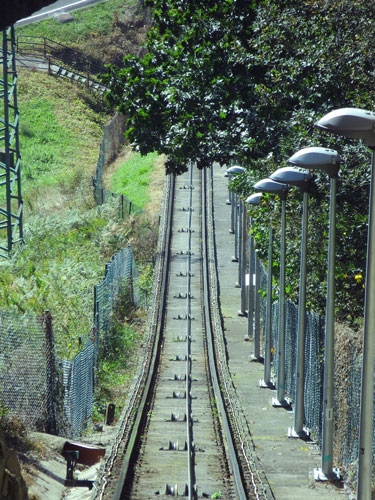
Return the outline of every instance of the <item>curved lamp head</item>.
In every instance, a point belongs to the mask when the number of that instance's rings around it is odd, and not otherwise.
[[[289,188],[287,184],[280,183],[268,178],[257,182],[254,186],[254,190],[258,192],[263,192],[268,193],[275,194],[279,195],[281,199],[285,199]]]
[[[258,205],[260,204],[260,200],[262,196],[262,193],[255,193],[251,195],[245,200],[246,205],[247,204],[254,205]]]
[[[234,175],[238,175],[246,171],[245,170],[243,167],[235,165],[236,166],[232,166],[227,169],[227,173],[232,176]]]
[[[375,148],[375,113],[357,108],[339,108],[341,109],[334,110],[321,118],[315,125],[318,128],[344,136],[352,138],[363,139],[370,148]]]
[[[312,175],[306,171],[304,172],[300,171],[293,167],[284,167],[277,170],[270,175],[270,179],[280,183],[288,184],[294,186],[299,187],[302,191],[307,192],[311,186]]]
[[[294,165],[308,169],[325,171],[330,177],[336,177],[339,170],[341,159],[337,151],[328,148],[318,147],[309,147],[300,150],[289,158],[288,162]]]

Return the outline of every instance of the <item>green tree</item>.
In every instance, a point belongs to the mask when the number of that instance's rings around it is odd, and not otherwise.
[[[143,154],[154,151],[167,155],[166,172],[183,173],[191,162],[196,162],[200,168],[211,166],[215,162],[222,164],[230,162],[234,157],[247,158],[252,150],[252,116],[254,108],[254,99],[251,92],[253,78],[249,62],[252,56],[248,46],[255,12],[253,3],[246,0],[205,1],[199,0],[175,0],[165,1],[148,1],[154,10],[154,25],[149,33],[147,41],[147,54],[141,59],[130,56],[124,58],[124,68],[111,67],[103,79],[111,89],[108,97],[111,103],[120,107],[127,117],[127,136],[135,148]]]
[[[313,124],[331,109],[348,106],[372,109],[375,98],[373,79],[375,72],[375,50],[372,40],[375,33],[375,3],[349,0],[261,0],[250,2],[243,0],[156,0],[149,3],[154,8],[154,25],[148,36],[146,57],[142,58],[126,57],[123,68],[110,67],[104,81],[111,88],[108,98],[112,104],[120,107],[128,118],[128,139],[143,155],[154,150],[167,155],[167,171],[178,174],[185,171],[190,162],[196,162],[200,168],[209,167],[215,162],[225,166],[235,161],[246,167],[248,174],[234,183],[233,188],[247,197],[253,183],[283,165],[287,159],[300,148],[311,146],[325,146],[337,149],[343,159],[338,187],[337,246],[337,316],[354,324],[362,316],[366,247],[366,230],[370,168],[368,150],[357,141],[335,137],[318,131]],[[309,250],[309,298],[313,309],[323,312],[325,305],[325,281],[329,179],[322,173],[315,173],[316,188],[312,196]],[[300,196],[295,192],[288,197],[289,214],[288,237],[289,242],[287,275],[289,296],[296,301],[298,292]],[[253,214],[259,252],[266,256],[267,240],[264,222],[275,208],[272,203],[268,203]]]

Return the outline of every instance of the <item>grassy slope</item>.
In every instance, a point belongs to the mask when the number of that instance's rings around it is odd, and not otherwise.
[[[138,206],[144,206],[149,200],[148,188],[150,181],[150,177],[155,167],[155,163],[158,157],[158,153],[151,153],[145,156],[142,156],[138,153],[132,152],[126,160],[121,164],[112,177],[110,181],[110,190],[114,192],[123,194]]]
[[[54,318],[55,330],[59,356],[70,356],[76,351],[77,336],[88,333],[92,320],[92,286],[101,279],[106,252],[98,251],[96,240],[108,225],[109,214],[102,213],[93,205],[90,178],[95,169],[101,138],[101,125],[107,118],[104,113],[96,113],[83,97],[80,89],[67,82],[37,72],[23,71],[19,76],[19,102],[21,115],[20,138],[22,157],[25,235],[26,244],[22,251],[19,250],[12,261],[1,263],[0,282],[0,301],[2,306],[18,312],[39,313],[49,308]]]
[[[42,195],[45,200],[52,197],[55,206],[66,192],[71,192],[83,177],[94,173],[100,145],[103,124],[108,118],[102,105],[94,98],[87,98],[82,89],[65,80],[50,77],[46,74],[28,71],[22,71],[19,78],[18,94],[21,114],[20,127],[20,145],[22,154],[23,176],[23,193],[26,200],[30,205]],[[100,112],[93,111],[95,106]]]
[[[86,56],[107,63],[121,64],[125,54],[139,54],[142,49],[146,33],[151,22],[148,13],[140,8],[138,0],[107,0],[106,2],[100,3],[85,9],[73,11],[74,21],[69,23],[61,23],[53,18],[33,24],[17,27],[16,34],[21,35],[45,37],[81,51]]]
[[[78,337],[87,334],[92,324],[93,285],[101,281],[104,274],[104,264],[118,249],[131,243],[136,253],[137,263],[144,264],[150,261],[152,250],[149,234],[157,235],[148,221],[138,222],[117,220],[116,211],[112,206],[94,207],[91,180],[98,159],[103,123],[109,118],[99,98],[86,95],[86,90],[69,82],[32,71],[23,70],[19,72],[18,93],[21,116],[20,122],[23,183],[23,196],[25,200],[25,232],[26,246],[16,254],[12,261],[0,263],[0,307],[23,313],[27,312],[40,313],[46,309],[50,310],[54,319],[54,329],[59,357],[71,358],[78,350]],[[66,43],[70,40],[77,42],[80,36],[87,44],[98,35],[98,26],[102,27],[99,36],[112,36],[113,11],[119,9],[119,15],[130,18],[133,11],[127,13],[126,6],[137,4],[133,1],[112,0],[88,9],[74,12],[77,21],[62,26],[54,20],[37,23],[21,30],[53,37]],[[142,194],[135,204],[143,206],[146,202],[147,179],[142,186]],[[148,246],[143,245],[145,231],[147,235]]]
[[[99,3],[89,8],[81,9],[72,12],[74,19],[74,23],[61,23],[53,17],[44,21],[17,27],[17,34],[32,36],[43,36],[71,46],[72,44],[76,45],[88,38],[93,37],[97,34],[105,34],[111,31],[113,24],[113,12],[128,6],[133,6],[137,4],[137,0],[108,0],[105,2]]]

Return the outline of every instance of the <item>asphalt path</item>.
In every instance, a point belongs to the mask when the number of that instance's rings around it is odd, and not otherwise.
[[[106,0],[57,0],[49,5],[37,11],[30,16],[21,20],[17,21],[16,25],[21,25],[39,21],[55,15],[60,13],[67,12],[81,8],[86,7],[92,4],[100,2]]]

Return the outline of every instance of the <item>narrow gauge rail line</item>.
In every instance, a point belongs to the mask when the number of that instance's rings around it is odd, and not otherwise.
[[[229,402],[223,400],[216,371],[214,336],[211,328],[210,277],[212,270],[212,259],[209,252],[207,221],[209,209],[206,173],[191,167],[190,172],[176,179],[168,208],[174,214],[166,221],[172,235],[165,237],[166,244],[170,241],[170,248],[165,250],[168,272],[164,272],[159,292],[160,297],[159,314],[156,320],[161,330],[142,396],[142,410],[137,410],[133,430],[126,438],[123,464],[118,479],[113,499],[143,500],[176,496],[192,499],[209,498],[216,494],[218,498],[234,499],[261,498],[257,495],[247,496],[231,432],[232,423],[228,421],[224,405]],[[102,490],[101,498],[111,498]]]

